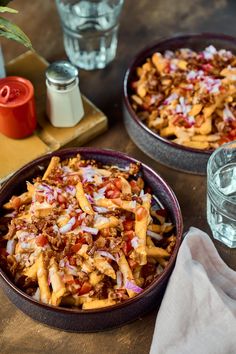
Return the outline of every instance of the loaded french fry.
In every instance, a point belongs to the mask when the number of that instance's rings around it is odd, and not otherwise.
[[[44,303],[49,304],[51,299],[51,294],[50,289],[48,283],[48,272],[46,263],[42,252],[40,254],[36,262],[37,264],[37,278],[40,291],[40,300]]]
[[[135,284],[134,276],[133,275],[129,265],[123,252],[121,252],[121,254],[118,260],[118,262],[119,268],[123,276],[123,282],[125,288],[127,283],[128,282],[132,282]],[[133,290],[129,289],[127,289],[127,294],[128,292],[129,297],[134,297],[136,294]]]
[[[8,269],[16,283],[22,283],[22,288],[36,300],[54,306],[76,307],[86,310],[112,306],[135,296],[143,290],[166,266],[175,246],[176,237],[173,233],[170,237],[167,232],[174,232],[174,228],[167,215],[167,211],[156,196],[144,192],[147,186],[141,172],[140,165],[133,163],[126,169],[115,166],[107,166],[92,160],[84,160],[79,156],[61,162],[59,158],[52,159],[43,177],[37,176],[32,183],[27,182],[27,191],[19,197],[12,210],[6,212],[8,226],[8,230],[0,242],[0,258],[3,257]],[[161,209],[157,210],[151,204],[151,197]],[[144,65],[144,70],[148,70],[148,65]]]
[[[51,160],[44,174],[42,179],[45,180],[50,176],[50,175],[56,168],[59,164],[60,160],[60,158],[56,156],[53,156],[51,159]]]
[[[111,306],[116,304],[116,301],[109,299],[101,299],[99,300],[93,300],[88,302],[84,302],[82,306],[83,311],[84,310],[95,309],[104,307]]]
[[[90,203],[85,195],[81,181],[78,181],[77,185],[76,186],[76,195],[77,201],[78,201],[81,208],[84,212],[88,214],[93,215],[94,213],[93,209]]]
[[[225,142],[236,139],[234,122],[235,118],[236,88],[235,84],[236,78],[236,55],[230,51],[226,55],[224,50],[218,50],[211,45],[198,53],[188,48],[179,48],[175,51],[156,52],[152,56],[147,58],[145,63],[136,68],[137,76],[131,84],[132,89],[130,93],[131,104],[137,115],[149,128],[162,137],[184,146],[201,150],[215,149]]]
[[[146,250],[146,240],[147,228],[149,223],[150,217],[151,196],[150,194],[146,194],[143,198],[143,202],[142,206],[138,206],[136,209],[135,216],[135,233],[138,238],[138,246],[134,251],[135,257],[138,261],[140,265],[144,265],[147,261],[146,256],[147,255]]]
[[[52,291],[53,289],[51,296],[51,304],[55,306],[58,306],[60,303],[61,299],[65,293],[66,291],[65,285],[62,280],[60,275],[59,272],[58,266],[54,257],[53,256],[50,260],[49,267],[49,278],[52,285]]]

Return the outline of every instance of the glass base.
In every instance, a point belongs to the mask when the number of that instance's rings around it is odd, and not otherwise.
[[[212,232],[213,236],[213,238],[219,241],[227,246],[227,247],[232,248],[236,248],[236,240],[232,240],[228,239],[220,234],[216,232]]]

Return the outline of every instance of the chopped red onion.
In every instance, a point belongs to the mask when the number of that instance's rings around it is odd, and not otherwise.
[[[94,200],[103,199],[105,196],[106,187],[104,187],[100,189],[99,188],[98,192],[94,192],[93,194],[94,198]]]
[[[108,209],[104,207],[101,207],[95,206],[93,207],[96,212],[100,213],[104,213],[109,212],[109,209]]]
[[[127,280],[125,284],[125,287],[126,289],[134,291],[136,293],[140,293],[144,290],[142,288],[138,287],[135,283],[128,280]]]
[[[8,240],[7,242],[6,251],[9,255],[13,255],[15,250],[16,242],[16,240],[12,239],[14,240]]]
[[[166,105],[170,104],[171,103],[178,98],[178,94],[176,93],[172,93],[171,95],[164,100],[163,104]]]
[[[139,245],[139,240],[137,236],[136,236],[132,238],[131,243],[132,246],[135,250]]]
[[[63,226],[59,229],[60,233],[64,234],[65,233],[70,231],[74,225],[76,221],[75,217],[72,217],[68,222],[67,224]]]
[[[92,204],[94,203],[94,200],[90,194],[85,194],[86,197],[88,201]]]
[[[163,239],[163,235],[162,237],[161,235],[150,230],[147,230],[147,235],[157,240],[158,240],[158,241]]]
[[[47,190],[49,192],[53,192],[53,188],[52,188],[46,184],[44,182],[43,184],[42,182],[41,187],[43,187],[43,189]]]
[[[97,254],[99,254],[101,256],[106,257],[112,260],[116,261],[115,257],[110,253],[106,251],[101,250],[97,250],[96,253]]]
[[[69,186],[66,186],[65,190],[67,190],[65,191],[73,196],[75,196],[76,192],[76,190],[74,186],[68,185]]]
[[[38,301],[40,301],[40,289],[39,286],[32,297],[34,299]]]
[[[229,104],[225,104],[225,107],[223,111],[223,120],[226,122],[230,122],[235,120],[236,119],[234,115],[230,109],[228,105]]]
[[[78,271],[77,267],[70,265],[69,262],[65,262],[67,263],[65,264],[68,270],[69,274],[76,276],[78,275]]]
[[[92,234],[94,235],[98,235],[97,234],[99,230],[96,228],[85,226],[81,226],[81,228],[80,226],[81,230]]]
[[[165,209],[163,205],[158,198],[154,195],[152,195],[152,197],[157,203],[160,208],[161,206],[161,209]]]
[[[118,288],[121,288],[122,286],[123,277],[121,271],[118,270],[116,273],[116,279]]]
[[[61,259],[59,262],[59,267],[62,268],[65,266],[65,262],[64,259]]]

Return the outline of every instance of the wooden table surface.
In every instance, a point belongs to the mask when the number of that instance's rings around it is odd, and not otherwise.
[[[223,32],[227,34],[236,35],[235,19],[236,7],[236,1],[232,0],[157,0],[126,0],[120,22],[119,42],[116,59],[106,69],[88,72],[80,70],[80,90],[101,109],[105,112],[109,119],[109,129],[106,133],[92,141],[87,145],[123,151],[149,165],[165,179],[175,192],[182,210],[185,232],[192,225],[210,233],[206,219],[206,177],[182,173],[163,166],[146,156],[143,152],[139,150],[129,138],[122,123],[122,84],[125,71],[134,55],[141,49],[161,37],[183,32]],[[25,353],[67,353],[132,354],[145,354],[149,352],[156,317],[156,313],[152,313],[132,323],[121,328],[100,333],[90,334],[83,334],[69,333],[49,328],[35,322],[18,310],[6,297],[0,289],[0,352],[4,354]],[[16,0],[9,4],[19,10],[19,14],[8,16],[24,30],[31,39],[35,50],[50,62],[59,59],[66,58],[63,45],[61,28],[55,6],[54,1],[26,0]],[[24,47],[2,38],[1,42],[6,62],[25,51]],[[217,243],[215,243],[222,257],[232,268],[236,269],[236,253]]]

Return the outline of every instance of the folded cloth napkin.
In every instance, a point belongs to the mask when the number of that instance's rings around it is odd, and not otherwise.
[[[208,235],[198,229],[191,227],[181,245],[174,270],[169,281],[157,318],[150,353],[152,354],[236,354],[236,272],[230,269],[223,261],[218,254],[213,243]]]

